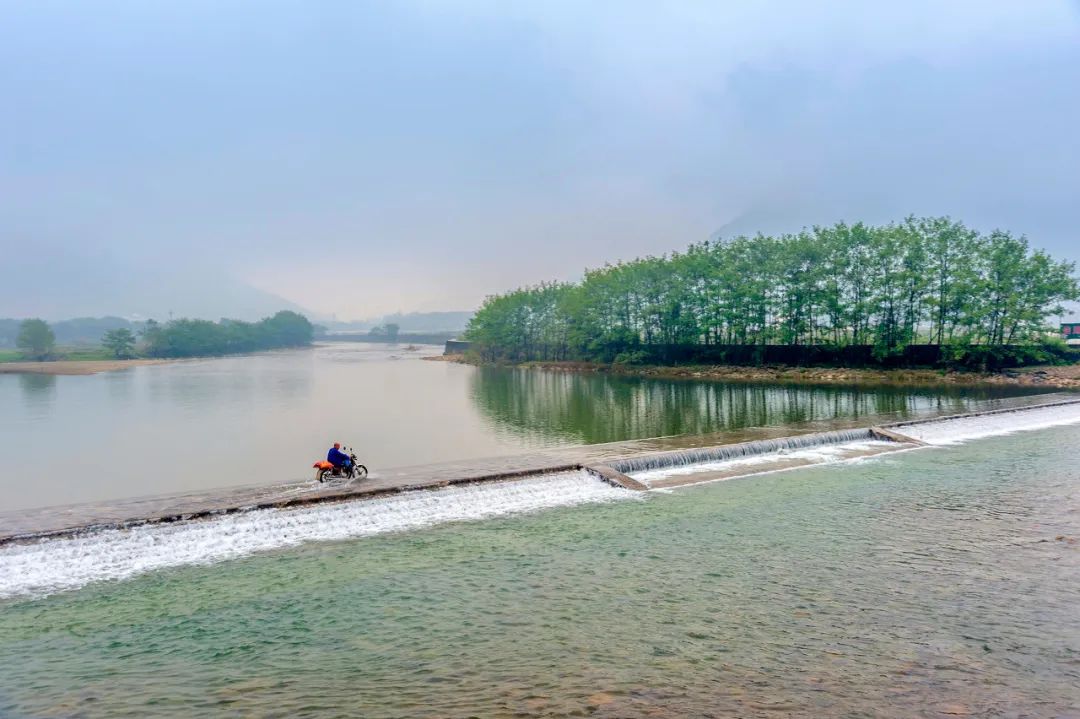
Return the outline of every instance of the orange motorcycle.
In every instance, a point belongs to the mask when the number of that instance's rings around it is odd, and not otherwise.
[[[321,484],[333,478],[358,479],[366,477],[368,473],[366,466],[358,463],[356,453],[350,448],[345,448],[350,457],[350,464],[342,466],[336,466],[325,460],[317,462],[312,467],[316,469],[315,477]]]

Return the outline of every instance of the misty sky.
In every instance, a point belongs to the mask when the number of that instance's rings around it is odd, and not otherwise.
[[[586,265],[679,249],[720,232],[782,231],[841,219],[879,222],[914,214],[950,214],[980,228],[1008,227],[1060,256],[1080,260],[1080,6],[1076,1],[736,2],[268,1],[145,2],[0,0],[0,288],[0,316],[145,312],[140,298],[117,291],[128,279],[149,278],[138,292],[150,293],[168,279],[197,296],[200,283],[249,283],[318,312],[354,319],[399,310],[472,309],[486,294],[547,279],[575,279]]]

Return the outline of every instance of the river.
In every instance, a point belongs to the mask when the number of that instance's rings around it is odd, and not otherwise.
[[[956,432],[939,446],[870,459],[656,492],[582,495],[570,506],[444,523],[425,522],[372,533],[355,526],[362,501],[323,510],[315,527],[351,522],[353,534],[239,556],[155,569],[144,565],[125,581],[81,581],[78,589],[0,600],[0,715],[15,717],[492,717],[846,717],[1077,716],[1080,711],[1080,467],[1074,459],[1080,427],[1075,424],[978,439]],[[195,531],[174,527],[74,540],[48,540],[61,558],[42,562],[69,576],[94,563],[112,566],[126,554],[214,547],[210,523]],[[241,532],[285,539],[296,525],[280,526],[270,511]],[[28,548],[0,547],[0,584],[13,557]],[[377,519],[385,525],[402,506],[386,504]]]
[[[813,453],[823,464],[697,484],[664,485],[695,471],[714,478],[759,457],[714,456],[700,466],[668,466],[644,454],[637,476],[653,489],[638,493],[610,486],[586,471],[405,493],[364,501],[246,512],[195,520],[0,544],[0,716],[5,717],[511,717],[591,716],[617,718],[725,716],[1034,717],[1080,715],[1080,428],[1080,404],[1058,403],[1044,408],[902,426],[921,446],[878,455],[843,455],[846,444],[796,447],[787,458]],[[1015,404],[1014,390],[801,387],[656,380],[473,367],[419,360],[415,351],[364,345],[325,345],[310,350],[171,364],[87,377],[0,376],[3,497],[22,507],[290,479],[333,438],[356,442],[373,468],[474,458],[685,433],[689,447],[741,436],[757,427],[776,431],[855,425]]]
[[[718,442],[750,427],[823,426],[857,420],[862,423],[984,407],[1034,390],[1012,387],[943,389],[820,387],[648,379],[466,366],[418,359],[440,348],[338,343],[308,349],[150,366],[90,376],[0,375],[0,511],[307,479],[312,465],[335,439],[354,446],[375,477],[384,468],[510,455],[537,449],[676,435],[716,434]]]

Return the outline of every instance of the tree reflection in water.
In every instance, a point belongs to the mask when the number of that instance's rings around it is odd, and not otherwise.
[[[703,434],[757,427],[870,418],[901,418],[927,412],[963,412],[975,403],[1032,393],[1031,389],[1012,387],[945,387],[847,386],[741,383],[660,379],[525,369],[481,367],[472,376],[471,395],[476,406],[500,430],[524,437],[587,444],[665,436]]]

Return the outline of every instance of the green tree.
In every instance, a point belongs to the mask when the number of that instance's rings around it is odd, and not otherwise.
[[[879,358],[901,354],[907,346],[921,342],[956,346],[949,356],[971,354],[970,344],[995,346],[1041,342],[1047,320],[1065,303],[1080,298],[1074,266],[1030,249],[1025,238],[997,231],[984,236],[949,218],[910,218],[884,226],[840,223],[791,235],[741,237],[692,245],[686,253],[644,258],[587,270],[580,284],[540,284],[489,297],[471,321],[467,335],[487,359],[584,359],[608,361],[620,356],[650,356],[662,361],[674,345],[730,345],[745,346],[822,344],[871,346]]]
[[[136,341],[135,335],[127,328],[112,329],[104,334],[101,345],[119,359],[127,359],[135,356],[134,350]]]
[[[314,328],[305,316],[292,312],[284,311],[255,323],[225,319],[217,323],[204,320],[178,319],[162,325],[149,321],[143,331],[146,355],[157,357],[182,357],[213,356],[288,347],[298,347],[310,344],[314,334]]]
[[[400,325],[396,323],[387,323],[385,326],[385,333],[388,339],[392,342],[396,342],[400,331]]]
[[[977,234],[960,223],[946,217],[921,219],[916,223],[927,248],[927,261],[930,277],[931,341],[940,345],[952,340],[966,310],[965,304],[971,296],[975,279],[973,272],[975,261],[980,249]]]
[[[52,330],[46,322],[40,319],[27,319],[21,323],[19,332],[16,341],[16,345],[27,357],[39,361],[47,359],[53,352],[55,348],[55,336]]]
[[[144,352],[148,355],[154,357],[164,356],[160,350],[163,340],[163,334],[162,326],[155,319],[148,319],[144,325],[137,333],[142,340],[144,345]]]
[[[314,335],[314,327],[306,317],[298,313],[290,311],[281,311],[270,317],[262,320],[254,325],[257,338],[255,349],[266,349],[278,347],[297,347],[310,345]]]

